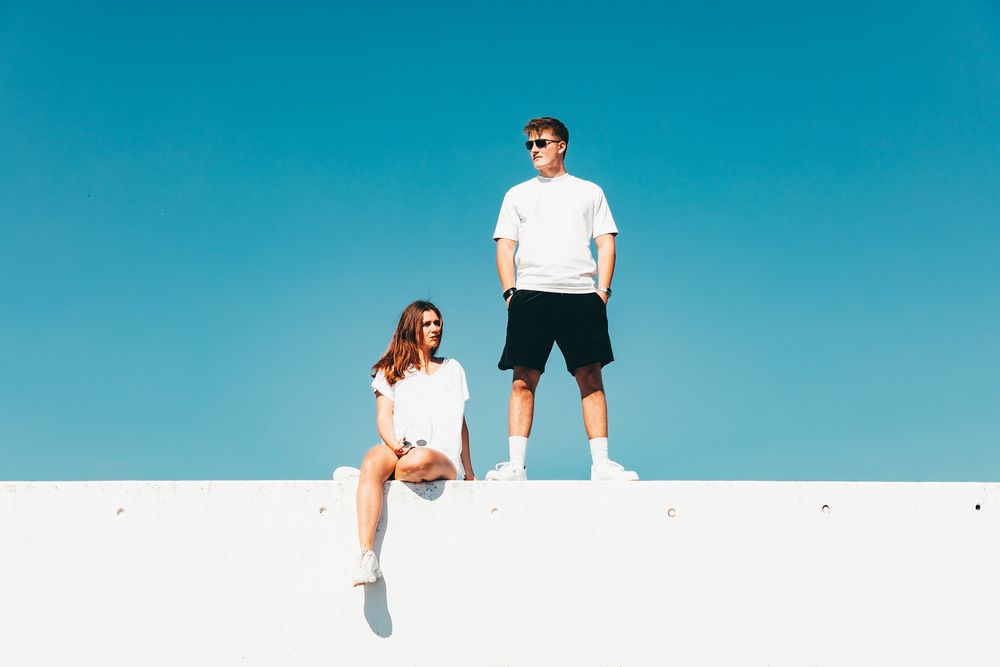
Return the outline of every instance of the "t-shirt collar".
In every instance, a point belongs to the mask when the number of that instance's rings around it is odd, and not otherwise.
[[[543,183],[558,182],[566,179],[571,175],[567,172],[559,176],[553,178],[545,177],[540,175],[536,176],[537,180]]]

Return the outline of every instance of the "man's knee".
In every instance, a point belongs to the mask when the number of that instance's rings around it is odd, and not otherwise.
[[[579,368],[574,371],[574,375],[582,391],[592,392],[603,390],[603,381],[600,363],[596,363],[585,366]]]
[[[540,378],[540,372],[536,370],[523,367],[515,367],[513,374],[512,390],[515,392],[525,392],[534,393]]]

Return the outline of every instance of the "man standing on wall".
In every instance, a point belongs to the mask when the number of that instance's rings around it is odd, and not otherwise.
[[[498,368],[513,371],[508,420],[510,461],[499,464],[485,479],[507,481],[526,480],[526,450],[533,419],[534,395],[554,341],[562,351],[568,372],[575,377],[581,393],[583,417],[592,456],[591,480],[600,481],[634,481],[639,475],[608,459],[607,409],[601,368],[613,360],[606,312],[615,264],[615,237],[618,231],[600,186],[568,174],[564,165],[569,138],[568,128],[556,118],[534,118],[525,126],[526,146],[539,176],[513,187],[505,194],[494,235],[497,246],[497,268],[508,311],[506,342]],[[595,263],[590,247],[593,238],[599,260]]]

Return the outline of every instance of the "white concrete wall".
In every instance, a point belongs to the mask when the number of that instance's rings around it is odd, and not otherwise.
[[[386,516],[378,536],[385,581],[363,589],[349,587],[348,577],[357,550],[353,482],[273,482],[5,483],[0,494],[0,665],[478,665],[881,665],[919,666],[1000,665],[1000,484],[653,482],[602,485],[584,482],[389,484]]]

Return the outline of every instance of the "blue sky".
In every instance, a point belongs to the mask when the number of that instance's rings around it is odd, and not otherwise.
[[[415,298],[432,298],[446,315],[444,353],[461,360],[469,375],[473,460],[479,476],[505,457],[508,375],[496,370],[506,320],[494,268],[493,224],[505,189],[534,175],[519,130],[529,117],[555,114],[572,130],[568,170],[603,187],[622,233],[610,318],[617,361],[606,369],[613,456],[649,479],[1000,480],[1000,8],[992,2],[804,3],[618,3],[555,5],[394,4],[92,3],[0,2],[0,479],[324,479],[336,465],[355,463],[377,436],[367,370],[384,349],[401,307]],[[556,352],[540,387],[528,460],[533,479],[585,479],[590,466],[576,391]]]

